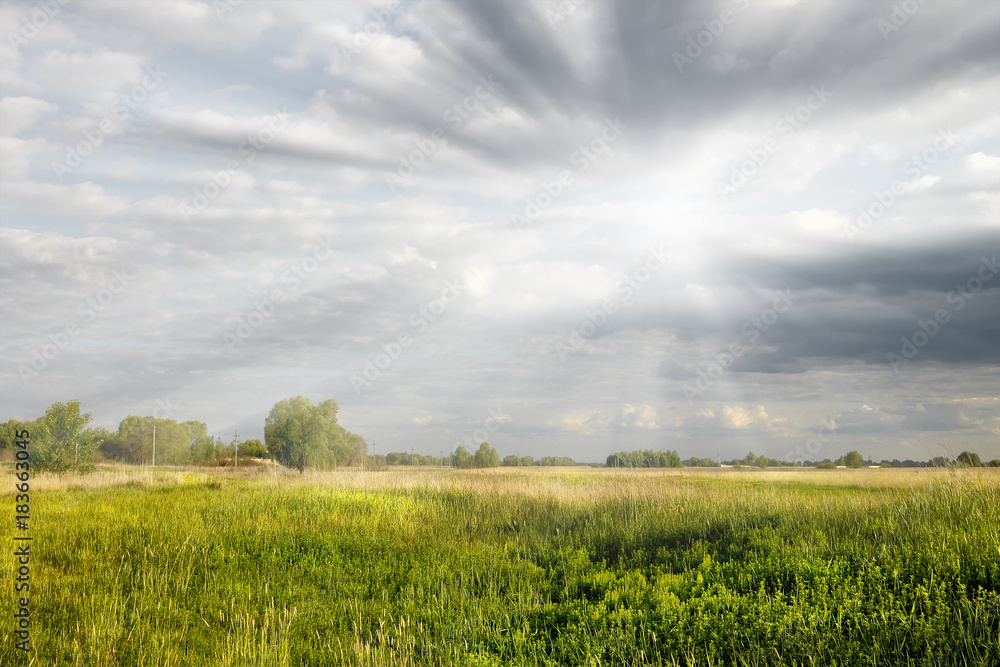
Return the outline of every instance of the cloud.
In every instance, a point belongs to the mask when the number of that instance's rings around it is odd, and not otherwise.
[[[917,434],[995,451],[1000,282],[986,280],[971,298],[955,296],[999,248],[995,37],[1000,8],[980,1],[921,6],[919,18],[884,40],[876,24],[889,10],[883,3],[762,3],[748,10],[681,72],[673,59],[714,14],[703,2],[587,3],[553,26],[541,4],[407,1],[385,16],[385,3],[244,3],[220,15],[212,3],[167,0],[151,4],[73,3],[24,45],[0,44],[3,243],[0,307],[9,314],[0,337],[3,414],[38,415],[53,401],[77,397],[107,426],[167,398],[217,433],[258,433],[272,403],[292,395],[338,399],[346,426],[374,441],[435,452],[464,427],[481,424],[489,405],[503,405],[511,420],[490,437],[501,453],[561,454],[598,461],[614,450],[671,446],[687,458],[713,440],[778,457],[808,439],[828,416],[839,428],[828,449],[862,447],[873,455],[898,456]],[[25,385],[17,369],[124,268],[136,276],[39,375]],[[59,182],[51,166],[106,116],[115,119],[98,150]],[[123,119],[110,109],[154,64],[170,75]],[[362,393],[350,379],[403,333],[413,339]],[[950,319],[895,373],[889,358],[942,308]],[[663,247],[671,259],[638,287],[627,284],[652,247]],[[735,346],[743,348],[696,400],[684,392]],[[287,125],[252,153],[243,145],[267,128],[276,109],[287,114]],[[441,313],[423,316],[449,280],[461,285],[461,295]],[[858,239],[844,233],[875,203],[885,208]],[[585,324],[588,335],[565,363],[556,349]],[[186,222],[178,207],[211,190],[210,202]],[[718,188],[741,168],[753,173],[725,200]],[[0,23],[17,26],[27,6],[4,5]],[[794,293],[793,306],[770,317],[777,293]],[[215,195],[213,182],[231,160],[239,166]],[[241,325],[252,331],[231,350],[224,341]],[[610,121],[624,128],[612,144],[600,136]],[[928,152],[943,131],[956,137],[947,148]],[[820,106],[808,107],[815,88],[830,92]],[[518,231],[510,220],[531,211],[531,223]],[[336,241],[321,261],[314,249]]]

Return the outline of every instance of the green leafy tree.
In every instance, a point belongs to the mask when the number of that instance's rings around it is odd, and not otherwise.
[[[507,455],[502,461],[500,465],[504,467],[521,467],[521,459],[516,455]]]
[[[473,457],[467,449],[459,445],[451,456],[451,462],[453,467],[460,468],[471,468],[473,464]]]
[[[962,464],[968,467],[981,467],[982,463],[978,453],[967,451],[962,451],[957,458],[958,463]]]
[[[14,443],[17,438],[16,433],[27,428],[27,423],[12,419],[8,421],[0,424],[0,450],[15,449]]]
[[[142,417],[131,415],[120,421],[118,432],[118,458],[124,462],[136,464],[153,464],[154,435],[153,430],[155,426],[155,461],[157,465],[184,465],[192,462],[192,432],[188,426],[180,424],[171,419],[160,419],[150,416]]]
[[[62,473],[74,470],[85,472],[93,469],[93,465],[100,442],[95,432],[85,428],[92,418],[89,413],[80,413],[80,401],[54,402],[43,416],[31,425],[27,426],[31,434],[29,448],[31,452],[32,464],[36,469]]]
[[[860,468],[864,466],[864,458],[858,451],[852,450],[843,457],[844,465],[850,468]]]
[[[277,402],[268,415],[265,425],[265,442],[267,450],[274,459],[286,466],[296,468],[302,473],[306,467],[333,468],[339,465],[348,465],[357,458],[358,449],[364,441],[347,432],[337,421],[338,405],[333,398],[314,405],[302,395]]]
[[[367,458],[368,454],[368,446],[366,441],[362,436],[346,431],[345,448],[348,455],[347,465],[354,466],[362,466]]]
[[[214,438],[208,434],[207,426],[204,422],[194,421],[186,421],[179,424],[183,427],[187,429],[189,438],[190,456],[191,461],[196,464],[201,464],[220,459],[222,453],[216,450]]]
[[[482,442],[474,457],[474,464],[476,468],[485,468],[498,467],[500,463],[498,452],[487,442]]]
[[[249,439],[239,445],[239,455],[251,458],[265,458],[267,455],[267,450],[263,442],[258,439]]]
[[[532,466],[534,463],[534,457],[530,456],[521,457],[520,465],[524,467]]]

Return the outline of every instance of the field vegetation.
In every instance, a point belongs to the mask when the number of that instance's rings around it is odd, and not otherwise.
[[[904,470],[619,469],[507,467],[473,470],[405,468],[379,473],[350,470],[296,473],[274,466],[243,470],[101,466],[93,475],[38,475],[33,479],[32,664],[51,665],[623,665],[1000,665],[1000,472],[994,469]],[[20,664],[8,621],[0,630],[0,664]],[[11,582],[15,560],[6,549],[2,577]],[[6,586],[6,609],[14,607],[12,587]]]

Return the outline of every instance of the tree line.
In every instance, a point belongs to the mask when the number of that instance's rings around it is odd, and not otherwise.
[[[537,459],[527,456],[508,455],[501,461],[497,450],[484,441],[474,453],[461,445],[444,458],[392,451],[384,457],[370,457],[364,438],[345,429],[338,421],[339,404],[332,399],[313,405],[307,398],[299,396],[276,402],[265,420],[264,443],[257,439],[226,444],[222,438],[210,436],[205,422],[132,415],[123,418],[114,432],[102,427],[88,428],[93,416],[81,412],[79,400],[53,403],[42,417],[29,421],[11,420],[0,425],[0,449],[11,449],[20,432],[28,430],[32,465],[39,470],[89,472],[100,459],[129,464],[152,464],[155,430],[155,458],[157,464],[180,465],[228,465],[237,456],[272,460],[301,472],[306,468],[330,469],[345,466],[367,466],[375,470],[388,465],[448,465],[461,469],[481,468],[578,465],[571,457],[548,456]],[[724,465],[765,468],[781,466],[838,467],[858,468],[874,465],[885,467],[1000,467],[1000,458],[984,463],[976,452],[964,451],[953,460],[940,456],[926,462],[891,460],[875,464],[853,450],[835,460],[789,462],[749,453],[744,458],[718,462],[712,459],[693,457],[682,461],[677,451],[633,450],[610,454],[604,465],[617,468],[651,468],[708,467]]]
[[[102,427],[88,428],[93,415],[81,412],[79,400],[53,403],[42,417],[28,421],[10,420],[0,425],[0,449],[11,449],[20,432],[28,431],[30,459],[34,469],[60,473],[72,471],[89,472],[102,460],[130,464],[150,464],[154,463],[168,465],[226,465],[234,462],[237,455],[248,458],[271,459],[301,472],[307,467],[326,468],[361,464],[367,454],[367,444],[362,437],[346,430],[337,421],[338,405],[333,399],[314,405],[302,396],[278,401],[265,420],[265,442],[255,439],[226,444],[223,439],[209,435],[207,425],[199,421],[184,421],[148,416],[130,415],[121,420],[115,432]]]

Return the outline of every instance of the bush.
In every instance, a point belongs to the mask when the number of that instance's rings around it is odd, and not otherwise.
[[[837,467],[835,463],[826,461],[828,462],[822,462],[815,466],[819,469],[836,469]]]

